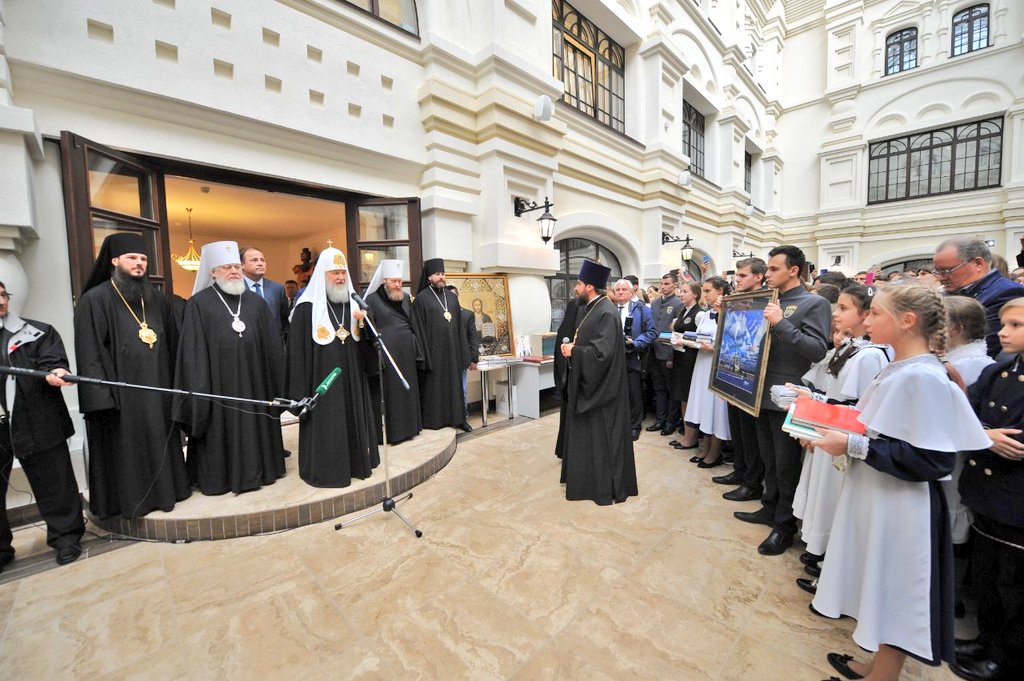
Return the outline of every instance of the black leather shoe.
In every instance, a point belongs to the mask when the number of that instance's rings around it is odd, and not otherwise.
[[[760,524],[770,526],[774,525],[774,514],[767,509],[763,507],[755,512],[748,512],[738,511],[733,513],[734,517],[742,521],[756,524]]]
[[[996,662],[989,660],[970,660],[962,662],[958,661],[949,664],[949,668],[958,677],[972,681],[992,681],[1010,678],[1009,674],[1005,673],[1002,667]]]
[[[794,536],[773,530],[770,534],[758,547],[758,553],[762,555],[771,556],[780,555],[793,545],[793,537]]]
[[[968,640],[962,639],[955,639],[955,652],[957,660],[961,660],[965,658],[970,658],[974,660],[980,660],[987,659],[988,654],[985,648],[978,639],[972,639]]]
[[[669,425],[665,425],[661,431],[660,430],[660,435],[664,436],[668,436],[674,434],[676,430],[675,426]]]
[[[742,485],[742,477],[734,471],[727,474],[713,477],[712,482],[725,485]]]
[[[65,565],[73,562],[81,555],[82,551],[78,543],[76,542],[62,545],[57,551],[56,562],[59,565]]]
[[[631,437],[633,441],[637,441],[639,439],[641,431],[638,429],[633,429],[631,432]]]
[[[803,590],[811,594],[816,594],[817,586],[817,580],[815,580],[804,578],[797,578],[796,581],[797,585]]]
[[[660,421],[644,429],[648,432],[661,431],[665,426],[665,422]]]
[[[821,567],[819,563],[814,563],[805,565],[804,570],[806,573],[814,577],[820,577],[821,571]]]
[[[743,485],[731,491],[725,493],[721,496],[726,500],[735,501],[746,501],[757,500],[761,498],[762,494],[761,490]],[[772,524],[769,522],[766,524]]]
[[[715,460],[710,462],[705,460],[698,462],[697,466],[698,468],[705,469],[719,466],[723,464],[723,461],[721,456]]]
[[[687,444],[681,442],[677,442],[674,444],[670,443],[675,449],[680,450],[687,450],[697,448],[698,444],[696,442],[690,445],[685,445]]]
[[[827,654],[826,658],[830,665],[843,676],[848,679],[855,680],[865,678],[853,671],[847,664],[855,659],[849,655],[831,652]]]
[[[800,562],[805,565],[810,565],[818,563],[822,561],[825,555],[819,555],[808,552],[805,551],[799,558]]]
[[[459,427],[463,432],[469,433],[473,431],[474,430],[472,426],[467,422],[463,422]]]
[[[703,461],[703,458],[695,455],[696,456],[692,456],[689,460],[690,463],[695,463],[693,464],[699,463]]]

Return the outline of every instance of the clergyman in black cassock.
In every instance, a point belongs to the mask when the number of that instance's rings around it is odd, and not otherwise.
[[[105,238],[92,274],[74,314],[77,365],[81,376],[165,388],[172,386],[178,342],[178,323],[168,296],[150,286],[147,277],[148,262],[143,238],[135,234],[121,232]],[[85,417],[88,445],[89,504],[91,512],[100,518],[143,516],[154,510],[170,511],[177,502],[191,495],[178,426],[172,421],[172,396],[163,393],[139,390],[129,391],[84,383],[79,385],[79,406]]]
[[[577,295],[587,304],[579,309],[575,332],[570,343],[560,343],[559,351],[567,360],[567,375],[564,382],[562,431],[559,435],[562,463],[561,481],[566,484],[566,500],[591,500],[600,505],[616,503],[638,494],[633,447],[630,428],[623,328],[615,307],[602,292],[610,273],[610,269],[592,261],[584,261],[576,287]]]
[[[280,334],[271,327],[269,311],[263,299],[245,289],[236,243],[216,242],[205,245],[193,295],[187,304],[180,337],[175,386],[180,389],[270,401],[281,394],[283,359],[279,350]],[[268,407],[179,396],[175,398],[175,417],[189,435],[187,465],[190,476],[203,494],[242,493],[271,483],[285,474],[284,452],[280,425],[276,411]]]
[[[374,325],[409,385],[409,391],[404,388],[385,357],[383,365],[385,406],[388,444],[396,444],[415,437],[422,429],[418,367],[423,361],[423,354],[415,327],[410,296],[402,291],[402,262],[398,260],[382,260],[367,290],[366,300]],[[380,387],[377,359],[374,355],[372,362],[366,366],[376,423],[380,423]],[[378,433],[378,443],[382,436]]]
[[[363,313],[352,299],[345,257],[339,249],[329,248],[321,252],[309,283],[291,313],[288,348],[288,396],[295,401],[311,395],[322,381],[336,367],[342,370],[328,390],[319,398],[315,408],[300,417],[299,452],[299,474],[307,484],[317,487],[347,487],[354,477],[364,479],[372,476],[372,469],[379,464],[373,412],[363,362],[373,359],[367,347],[369,343],[359,325]]]
[[[429,429],[456,427],[471,430],[465,420],[462,372],[471,364],[458,296],[445,288],[444,263],[442,259],[431,259],[424,263],[417,295],[412,306],[415,327],[422,333],[421,339],[424,356],[424,365],[420,375],[420,391],[423,427]]]

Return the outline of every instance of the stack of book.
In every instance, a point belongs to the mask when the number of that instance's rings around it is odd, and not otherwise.
[[[783,431],[798,439],[817,440],[821,438],[816,429],[827,429],[845,433],[862,435],[866,434],[866,428],[859,418],[860,412],[851,406],[819,402],[807,397],[798,397],[791,405],[782,427]]]
[[[554,359],[554,355],[526,355],[521,357],[523,362],[534,364],[544,364],[553,363]]]
[[[796,398],[798,393],[782,384],[778,385],[773,385],[770,389],[770,397],[773,403],[782,409],[788,409]]]
[[[681,342],[683,346],[699,349],[702,343],[714,344],[714,340],[713,336],[692,331],[687,331],[680,334],[677,333],[673,335],[681,336]]]

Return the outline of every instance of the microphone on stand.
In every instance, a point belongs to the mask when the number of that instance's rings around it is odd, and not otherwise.
[[[300,416],[309,412],[314,408],[318,399],[330,388],[342,371],[340,367],[335,367],[321,382],[315,390],[313,396],[300,412]]]
[[[365,310],[369,308],[368,304],[366,302],[358,293],[352,292],[349,297],[361,308]]]

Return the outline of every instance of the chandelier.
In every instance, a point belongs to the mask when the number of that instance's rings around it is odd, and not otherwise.
[[[194,240],[192,234],[192,225],[191,218],[192,208],[185,208],[188,214],[189,246],[188,250],[184,255],[180,256],[172,254],[171,258],[174,262],[187,271],[196,272],[199,268],[201,260],[199,253],[197,253],[194,247]]]

